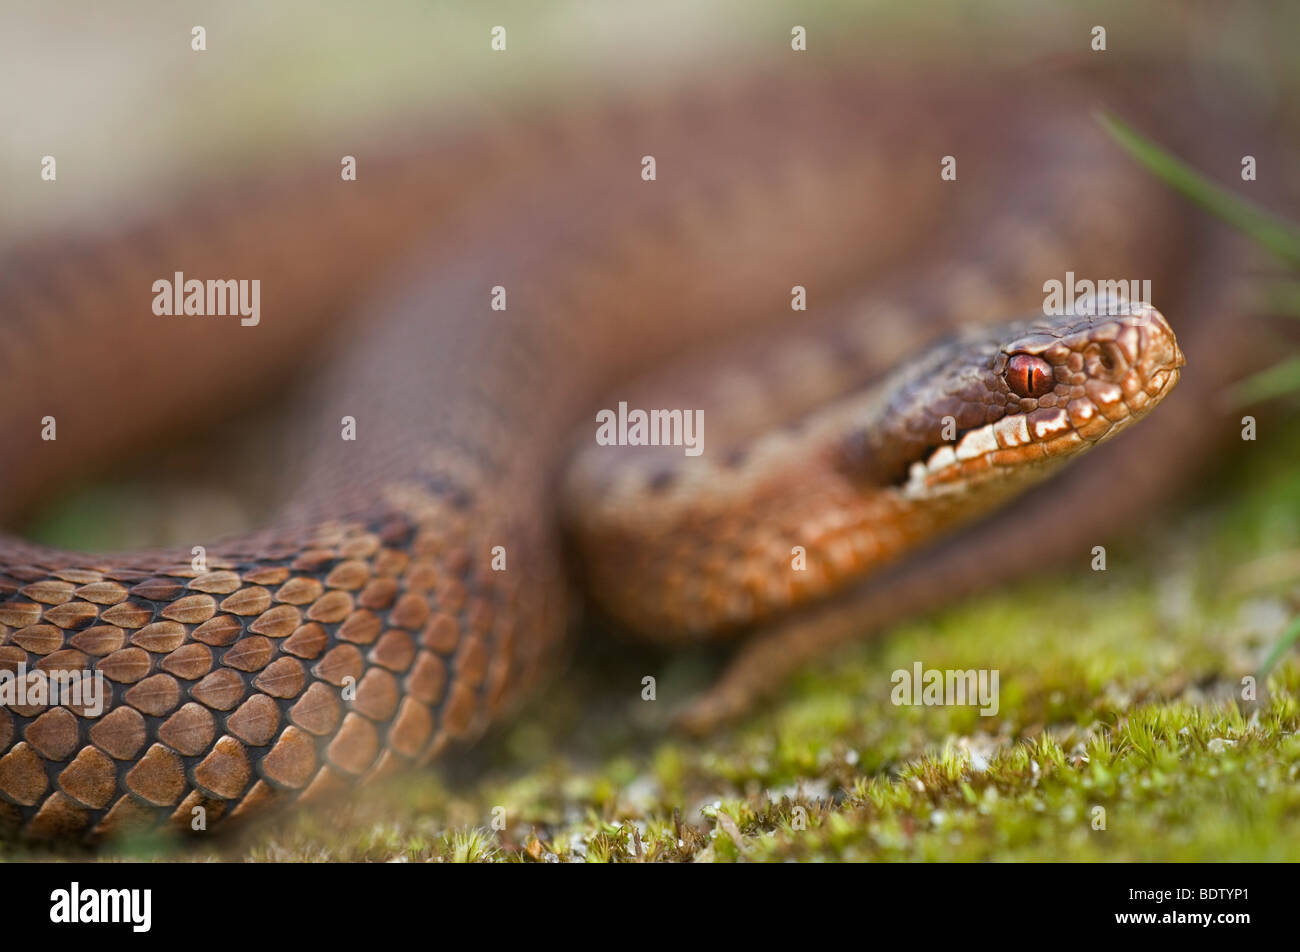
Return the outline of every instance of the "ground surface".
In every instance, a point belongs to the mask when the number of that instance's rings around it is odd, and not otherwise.
[[[675,736],[660,723],[673,702],[671,686],[703,684],[711,663],[597,645],[511,726],[491,737],[453,772],[411,775],[330,809],[292,817],[233,841],[194,844],[154,841],[124,842],[106,858],[417,861],[730,860],[1284,860],[1300,856],[1300,660],[1289,650],[1252,701],[1243,699],[1242,678],[1259,671],[1300,607],[1300,476],[1292,460],[1300,429],[1295,423],[1242,450],[1239,469],[1131,548],[1112,552],[1108,571],[1052,576],[1002,590],[859,645],[804,673],[774,702],[739,727],[698,741]],[[1001,709],[983,718],[974,707],[894,706],[890,674],[920,661],[928,668],[998,668]],[[641,700],[641,677],[655,674],[661,699]]]

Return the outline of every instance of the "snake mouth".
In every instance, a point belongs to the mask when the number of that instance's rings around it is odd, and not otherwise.
[[[929,447],[911,463],[901,487],[904,496],[914,499],[937,493],[967,491],[993,480],[1018,486],[1116,434],[1150,412],[1178,383],[1185,360],[1168,320],[1151,306],[1137,303],[1120,316],[1084,315],[1075,321],[1029,327],[997,352],[983,377],[983,405],[990,420],[958,430],[951,439]]]

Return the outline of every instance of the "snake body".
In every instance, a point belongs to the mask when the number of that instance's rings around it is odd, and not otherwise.
[[[105,710],[32,702],[0,709],[0,821],[30,837],[102,837],[136,825],[215,826],[291,801],[307,802],[437,756],[453,741],[474,737],[550,671],[573,623],[573,561],[593,604],[624,626],[665,640],[760,633],[695,715],[706,724],[741,708],[791,663],[858,632],[1079,550],[1081,527],[1097,542],[1151,504],[1163,472],[1188,471],[1199,448],[1182,435],[1205,419],[1210,394],[1244,363],[1242,338],[1215,342],[1208,328],[1234,306],[1222,266],[1234,248],[1122,160],[1088,118],[1094,96],[1072,81],[962,87],[862,72],[775,78],[438,139],[378,163],[352,184],[299,174],[256,187],[232,187],[102,233],[21,243],[0,264],[5,329],[3,435],[7,459],[0,485],[11,511],[52,479],[106,455],[135,452],[175,424],[259,394],[293,365],[313,365],[285,447],[288,495],[274,528],[192,550],[90,556],[6,539],[0,549],[0,666],[104,678],[112,694]],[[201,278],[261,277],[263,318],[257,329],[209,318],[159,318],[148,311],[151,281],[178,271]],[[702,409],[706,450],[595,446],[593,412],[618,405]],[[1042,316],[1042,281],[1067,273],[1152,280],[1169,321],[1147,306],[1128,316]],[[1196,371],[1146,424],[1147,442],[1119,441],[1074,473],[916,560],[903,557],[1011,498],[1153,409],[1177,382],[1184,355]],[[323,315],[341,315],[334,354],[317,369]],[[788,310],[795,284],[814,302],[805,314]],[[940,179],[939,158],[959,159],[957,181]],[[38,440],[44,416],[58,419],[57,440]],[[644,153],[657,161],[655,181],[638,175]],[[509,291],[504,311],[488,306],[495,286]],[[339,438],[342,418],[355,420],[356,440]]]

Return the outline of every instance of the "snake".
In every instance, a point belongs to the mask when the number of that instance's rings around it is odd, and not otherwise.
[[[165,437],[290,392],[273,466],[285,486],[266,529],[166,549],[98,554],[64,551],[9,535],[0,540],[0,670],[63,680],[62,704],[35,695],[0,707],[0,827],[15,837],[99,842],[133,828],[224,829],[293,804],[320,803],[469,743],[554,679],[581,623],[683,645],[720,637],[738,645],[732,664],[681,719],[704,731],[747,709],[799,664],[896,621],[1050,564],[1086,565],[1091,550],[1154,511],[1224,438],[1215,396],[1259,354],[1256,336],[1223,328],[1247,315],[1234,270],[1246,259],[1241,243],[1126,159],[1092,118],[1098,102],[1119,104],[1189,155],[1243,115],[1168,106],[1169,94],[1142,82],[1098,84],[1071,73],[964,80],[860,67],[810,70],[755,69],[738,82],[705,81],[548,111],[514,111],[380,140],[350,181],[318,146],[177,194],[134,198],[110,214],[7,240],[0,257],[0,312],[3,316],[0,494],[10,521],[49,488],[115,458],[144,462]],[[262,315],[255,327],[219,314],[154,314],[152,283],[179,272],[200,279],[260,279]],[[1067,276],[1151,280],[1153,301],[1097,297],[1057,315],[1044,305],[1044,282]],[[658,411],[655,439],[597,440],[598,421],[621,406]],[[1041,635],[1068,637],[1068,620],[1043,618]],[[700,419],[693,453],[681,427]]]

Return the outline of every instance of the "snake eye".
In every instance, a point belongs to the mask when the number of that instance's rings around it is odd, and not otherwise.
[[[1053,387],[1053,374],[1051,366],[1041,358],[1025,354],[1018,354],[1011,357],[1004,372],[1004,378],[1012,392],[1023,398],[1036,398],[1047,394]]]

